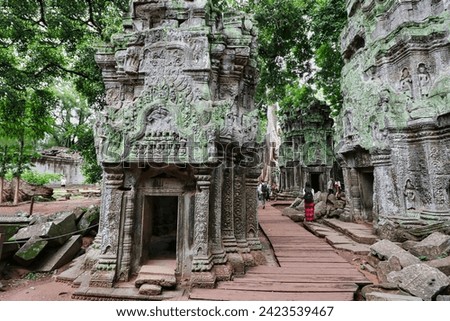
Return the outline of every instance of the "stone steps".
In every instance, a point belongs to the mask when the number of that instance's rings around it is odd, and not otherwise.
[[[371,227],[361,224],[349,222],[344,222],[337,219],[324,219],[323,222],[324,224],[341,233],[349,237],[353,240],[358,243],[364,244],[371,245],[375,243],[379,240],[377,236],[373,234]]]
[[[175,274],[175,270],[172,266],[146,265],[142,265],[138,275],[134,283],[136,288],[138,288],[140,294],[149,295],[160,295],[164,289],[171,289],[175,288],[177,284],[177,280]]]
[[[322,222],[304,222],[303,224],[310,232],[319,237],[323,238],[332,246],[336,249],[350,252],[357,255],[366,255],[370,253],[369,245],[376,242],[377,238],[375,235],[369,233],[369,228],[365,226],[360,226],[359,224],[355,223],[342,222],[334,219],[327,219]]]

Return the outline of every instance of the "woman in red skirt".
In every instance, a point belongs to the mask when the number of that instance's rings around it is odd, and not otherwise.
[[[308,223],[314,220],[314,191],[311,186],[309,182],[307,182],[303,191],[303,195],[305,212],[305,219]]]

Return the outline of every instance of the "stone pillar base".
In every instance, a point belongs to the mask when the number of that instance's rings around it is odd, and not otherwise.
[[[96,245],[94,240],[94,244],[87,250],[86,255],[84,261],[83,268],[87,271],[88,271],[92,270],[97,263],[99,259],[100,255],[100,250]]]
[[[251,267],[256,266],[256,264],[253,255],[249,252],[242,252],[241,255],[244,261],[245,267]]]
[[[115,271],[113,270],[97,270],[91,275],[91,279],[89,282],[89,287],[95,287],[112,288],[114,284],[114,279]]]
[[[239,253],[235,252],[231,253],[229,253],[227,254],[228,258],[228,261],[231,265],[236,275],[244,275],[245,273],[245,264],[243,258]]]
[[[220,264],[218,265],[225,264],[227,261],[227,257],[226,253],[222,250],[220,251],[214,252],[213,250],[212,255],[214,264]]]
[[[206,272],[192,272],[190,282],[191,287],[204,288],[214,288],[216,283],[216,278],[217,280],[215,273],[212,271],[208,271]]]
[[[210,271],[211,270],[213,266],[212,257],[210,256],[198,256],[194,257],[192,265],[193,265],[192,270],[198,272],[206,271]]]
[[[266,258],[262,252],[262,251],[257,250],[259,251],[251,251],[251,255],[253,256],[255,264],[258,265],[263,265],[267,263]]]
[[[232,280],[232,278],[234,270],[232,265],[230,265],[232,264],[228,262],[225,264],[215,265],[213,269],[214,274],[215,272],[216,277],[216,281],[228,281]]]
[[[248,238],[248,241],[249,247],[252,251],[255,250],[255,251],[263,249],[260,241],[259,238],[255,237],[252,238]]]

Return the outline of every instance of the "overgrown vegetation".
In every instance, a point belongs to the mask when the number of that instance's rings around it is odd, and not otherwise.
[[[100,0],[96,1],[76,0],[0,0],[0,203],[4,177],[8,171],[19,181],[29,168],[29,163],[35,155],[38,142],[46,138],[48,143],[65,146],[79,151],[84,158],[83,173],[90,184],[101,179],[101,171],[96,158],[90,111],[104,106],[104,87],[100,70],[93,59],[97,45],[109,40],[112,34],[121,31],[122,15],[129,10],[129,0]],[[254,15],[259,27],[259,60],[260,80],[257,92],[257,103],[264,115],[264,107],[274,102],[280,102],[281,112],[285,114],[294,113],[308,105],[308,101],[318,98],[327,101],[335,114],[339,113],[342,100],[339,88],[340,73],[342,61],[339,51],[339,34],[346,21],[345,0],[251,0],[245,1],[223,0],[211,0],[218,10],[237,6]]]
[[[259,106],[266,106],[275,102],[279,103],[282,114],[290,114],[308,106],[316,99],[324,100],[331,108],[333,114],[339,114],[342,103],[342,96],[340,90],[340,75],[343,63],[339,49],[339,42],[340,34],[346,22],[345,0],[252,0],[236,2],[224,0],[216,0],[216,5],[221,7],[232,6],[239,7],[254,15],[259,27],[259,59],[260,80],[257,93],[257,99]]]
[[[22,173],[21,179],[30,184],[35,185],[40,185],[40,186],[59,181],[62,176],[62,174],[45,173],[40,173],[36,171],[28,170],[27,170]],[[14,175],[10,172],[6,174],[5,178],[8,180],[12,180],[13,176]]]
[[[95,45],[109,39],[111,35],[120,29],[122,15],[128,8],[129,0],[100,0],[96,1],[74,0],[46,0],[42,1],[28,0],[0,0],[0,161],[0,190],[7,171],[11,171],[15,179],[19,180],[36,152],[37,143],[49,135],[57,142],[78,149],[79,136],[93,133],[83,129],[81,133],[68,127],[61,133],[61,124],[53,116],[53,112],[67,108],[81,108],[83,104],[67,104],[72,98],[67,92],[61,95],[56,89],[61,82],[69,82],[77,92],[76,97],[81,97],[80,103],[85,100],[90,108],[100,108],[103,103],[104,88],[100,71],[94,60]],[[90,125],[85,121],[88,114],[78,112],[84,109],[77,109],[78,124]]]

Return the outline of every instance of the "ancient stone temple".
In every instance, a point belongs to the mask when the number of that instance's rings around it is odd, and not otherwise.
[[[90,255],[91,287],[111,287],[119,281],[126,281],[143,266],[160,259],[173,259],[176,263],[175,274],[178,280],[193,286],[212,287],[217,280],[229,280],[232,275],[245,273],[246,267],[257,264],[263,259],[258,233],[256,188],[260,170],[255,140],[258,134],[257,117],[253,99],[256,82],[256,31],[251,20],[237,13],[223,14],[215,10],[208,1],[152,0],[148,1],[132,1],[130,16],[125,22],[125,33],[113,36],[111,42],[97,53],[96,60],[102,69],[106,91],[106,107],[101,111],[98,123],[98,152],[104,172],[99,232]]]
[[[353,0],[347,2],[349,23],[342,36],[342,52],[346,63],[343,72],[343,83],[344,105],[337,127],[340,157],[348,194],[348,212],[351,218],[377,222],[382,217],[400,216],[441,220],[450,218],[450,65],[450,2],[435,0],[390,0],[386,1],[372,0]]]
[[[283,115],[281,122],[282,135],[283,139],[280,149],[279,165],[280,169],[280,189],[285,193],[291,193],[295,198],[304,187],[306,182],[310,182],[315,191],[326,191],[326,184],[329,179],[333,165],[333,121],[330,117],[330,107],[316,99],[308,108],[297,113]]]

